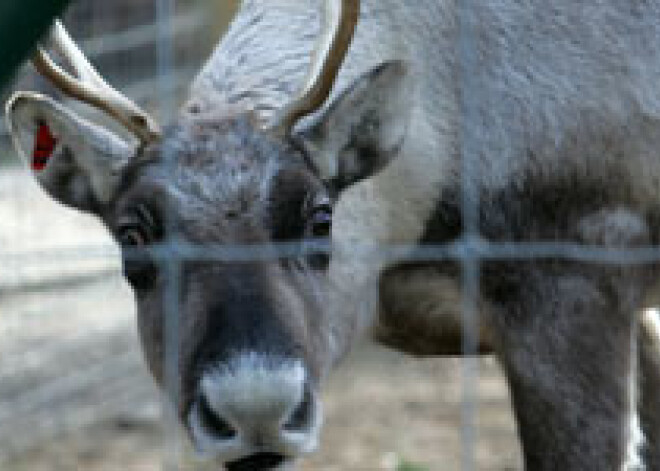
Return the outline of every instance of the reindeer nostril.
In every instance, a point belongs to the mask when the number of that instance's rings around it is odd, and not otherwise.
[[[229,423],[217,414],[211,407],[204,396],[202,395],[199,401],[199,414],[201,423],[206,430],[214,435],[214,437],[225,440],[233,439],[236,435],[236,432]]]
[[[305,430],[309,425],[313,417],[314,409],[313,394],[309,386],[306,385],[302,401],[293,412],[289,419],[284,425],[284,429],[291,432],[300,432]]]

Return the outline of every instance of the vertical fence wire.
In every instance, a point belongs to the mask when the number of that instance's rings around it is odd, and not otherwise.
[[[462,274],[462,375],[462,441],[461,463],[463,471],[472,471],[476,469],[477,410],[478,370],[477,348],[478,344],[478,309],[480,260],[476,251],[479,235],[479,171],[478,160],[479,146],[472,130],[479,128],[475,125],[478,118],[478,61],[475,40],[476,5],[470,0],[463,0],[458,6],[458,29],[459,97],[460,147],[462,188],[461,203],[463,231],[462,238],[463,247],[461,260]]]
[[[166,287],[163,296],[164,317],[163,340],[164,393],[162,397],[164,436],[163,471],[179,471],[182,459],[182,452],[178,413],[179,402],[181,395],[179,377],[179,316],[181,285],[181,262],[174,247],[170,246],[167,258],[161,262],[161,269],[165,275]],[[158,81],[159,103],[161,121],[166,121],[176,114],[176,96],[171,91],[175,89],[174,82],[175,61],[173,23],[175,16],[175,0],[158,0],[156,4],[157,43],[156,48],[156,65]],[[168,146],[163,146],[161,152],[164,162],[173,169],[175,165],[175,156]],[[172,233],[172,211],[165,209],[165,223],[167,233]]]

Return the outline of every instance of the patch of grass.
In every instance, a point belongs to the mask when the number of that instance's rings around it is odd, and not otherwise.
[[[401,460],[397,466],[396,471],[431,471],[427,466],[410,462],[405,460]]]

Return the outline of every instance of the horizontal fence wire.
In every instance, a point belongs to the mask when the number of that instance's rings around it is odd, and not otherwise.
[[[159,26],[155,23],[151,23],[133,27],[123,31],[106,34],[80,41],[81,48],[91,57],[121,52],[127,50],[154,44],[158,41]],[[197,9],[176,15],[171,19],[168,33],[175,37],[179,35],[191,33],[209,25],[209,18],[206,8]]]
[[[477,259],[488,261],[529,261],[541,259],[551,259],[609,265],[634,265],[660,263],[660,246],[648,246],[636,248],[610,248],[558,242],[519,242],[503,243],[491,242],[478,238],[468,238],[441,245],[399,245],[376,243],[353,243],[349,249],[343,246],[339,254],[343,257],[349,255],[358,260],[382,260],[391,262],[458,261]],[[333,255],[335,251],[330,243],[325,241],[307,241],[302,243],[290,243],[243,245],[198,245],[181,242],[160,244],[138,249],[124,248],[123,257],[128,260],[144,261],[149,260],[164,262],[175,260],[193,262],[207,261],[226,262],[239,262],[262,261],[299,257],[315,254]],[[99,246],[78,247],[23,253],[0,253],[0,262],[22,265],[58,263],[68,260],[97,260],[117,257],[117,247],[112,245],[97,245]]]

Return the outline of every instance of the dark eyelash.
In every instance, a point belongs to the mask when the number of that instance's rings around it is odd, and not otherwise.
[[[139,204],[141,205],[136,206],[134,210],[140,221],[142,223],[151,228],[157,228],[158,224],[153,214],[155,214],[151,211],[143,204]]]
[[[124,217],[119,220],[118,227],[118,232],[130,229],[138,229],[147,233],[149,240],[156,240],[162,238],[162,229],[160,223],[156,217],[155,212],[151,210],[144,204],[138,204],[131,208]]]

